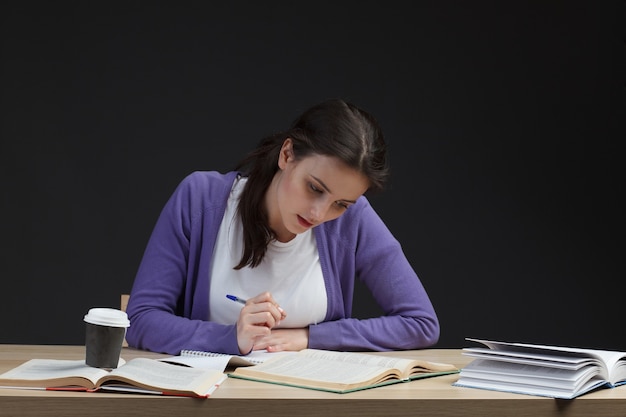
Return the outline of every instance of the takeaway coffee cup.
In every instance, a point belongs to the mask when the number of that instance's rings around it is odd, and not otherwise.
[[[110,369],[117,368],[119,361],[123,342],[127,328],[130,324],[127,314],[123,311],[111,308],[91,308],[83,319],[86,323],[86,364],[93,367]]]

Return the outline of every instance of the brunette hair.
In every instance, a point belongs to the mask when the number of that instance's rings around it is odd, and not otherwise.
[[[369,181],[368,191],[381,191],[389,174],[385,140],[381,128],[373,116],[355,105],[340,99],[330,99],[308,109],[295,120],[289,130],[271,135],[262,139],[257,147],[236,165],[236,169],[248,178],[238,205],[238,211],[243,227],[244,249],[239,263],[234,269],[240,269],[246,266],[255,267],[260,264],[265,254],[268,243],[275,237],[268,224],[268,215],[264,205],[264,196],[278,168],[278,161],[280,149],[287,138],[292,138],[294,159],[298,160],[313,155],[335,156],[348,166],[357,170],[366,176]]]

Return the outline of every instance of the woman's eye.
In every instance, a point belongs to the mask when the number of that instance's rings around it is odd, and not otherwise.
[[[312,191],[316,192],[320,192],[320,189],[316,187],[313,183],[309,183],[309,186]]]
[[[350,206],[346,203],[341,201],[336,201],[335,204],[344,209],[346,209]]]

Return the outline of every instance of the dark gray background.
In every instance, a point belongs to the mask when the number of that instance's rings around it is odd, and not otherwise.
[[[400,242],[431,296],[441,321],[440,347],[463,347],[465,336],[626,350],[626,337],[623,329],[624,191],[621,145],[624,139],[626,58],[624,1],[418,2],[370,1],[264,2],[250,1],[141,3],[140,2],[87,2],[5,3],[1,10],[1,221],[1,343],[84,344],[83,314],[92,306],[118,306],[120,293],[129,292],[147,240],[161,208],[179,181],[193,170],[229,170],[262,136],[286,128],[303,109],[328,97],[343,97],[376,114],[388,138],[393,176],[387,190],[373,199],[373,204]],[[369,296],[359,288],[357,316],[377,314]]]

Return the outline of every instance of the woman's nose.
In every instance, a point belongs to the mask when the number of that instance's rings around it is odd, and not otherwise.
[[[328,209],[326,204],[322,201],[316,201],[311,205],[310,214],[310,221],[316,224],[320,223],[324,218]]]

